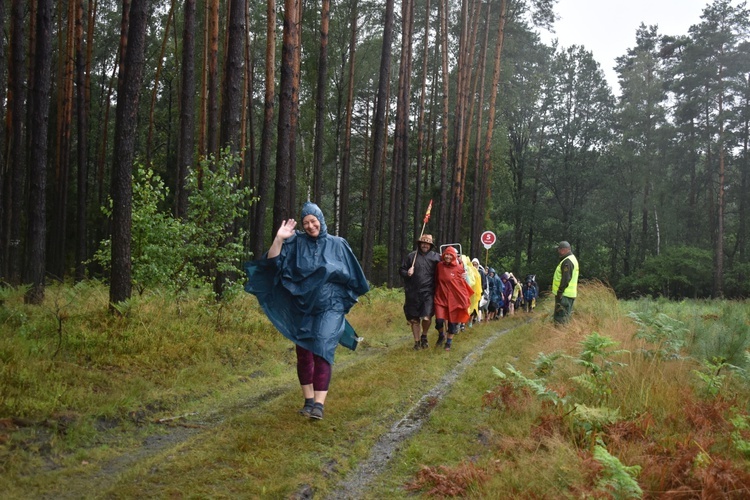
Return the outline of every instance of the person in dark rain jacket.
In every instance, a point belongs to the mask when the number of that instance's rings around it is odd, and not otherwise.
[[[413,336],[415,350],[424,349],[429,345],[427,335],[431,325],[434,307],[435,269],[440,260],[438,253],[434,251],[435,247],[432,236],[424,233],[417,242],[418,249],[408,254],[402,262],[399,272],[404,281],[405,302],[403,308],[407,322],[410,324]]]

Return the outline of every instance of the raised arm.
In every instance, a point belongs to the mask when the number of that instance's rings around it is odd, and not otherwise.
[[[288,238],[294,235],[296,223],[295,219],[289,219],[283,221],[267,253],[267,258],[274,258],[280,254],[283,242]]]

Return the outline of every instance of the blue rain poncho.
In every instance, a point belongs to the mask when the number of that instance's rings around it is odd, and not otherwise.
[[[369,285],[358,261],[346,240],[342,238],[328,234],[322,212],[315,204],[308,202],[303,206],[302,217],[312,214],[320,221],[320,233],[317,238],[313,238],[303,231],[297,230],[294,235],[286,239],[278,256],[270,259],[266,255],[260,260],[245,263],[248,280],[244,289],[256,296],[262,308],[275,327],[290,340],[333,364],[335,350],[346,329],[348,339],[356,335],[345,317],[358,298],[369,291]]]

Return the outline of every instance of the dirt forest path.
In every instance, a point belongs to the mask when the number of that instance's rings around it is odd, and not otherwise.
[[[211,411],[180,415],[167,419],[155,431],[153,426],[141,436],[134,436],[138,443],[125,452],[91,467],[56,475],[55,483],[42,498],[52,499],[161,497],[174,496],[174,491],[182,491],[177,497],[191,496],[190,476],[195,474],[195,482],[217,480],[203,479],[187,456],[207,456],[206,461],[211,463],[212,449],[222,446],[222,435],[237,427],[268,427],[268,435],[274,434],[272,422],[282,413],[290,413],[288,401],[299,399],[299,386],[291,380],[238,398],[236,393],[230,397],[215,400]],[[292,498],[310,498],[349,499],[362,497],[371,483],[383,471],[402,443],[418,433],[432,411],[466,370],[483,356],[486,349],[508,332],[530,321],[526,316],[511,320],[479,325],[459,339],[462,349],[447,354],[430,346],[430,353],[413,352],[404,342],[387,348],[363,350],[337,364],[336,377],[348,378],[354,373],[366,379],[387,362],[409,363],[421,355],[428,355],[443,363],[441,371],[433,377],[421,377],[429,382],[402,400],[386,417],[366,420],[349,417],[352,428],[362,433],[362,442],[369,443],[366,459],[358,456],[329,458],[331,472],[326,486],[320,495],[315,487],[301,481]],[[327,414],[325,420],[314,424],[319,429],[326,424],[333,426],[331,436],[340,434],[341,424],[332,424]],[[356,465],[344,468],[349,472],[343,475],[334,472],[347,458]],[[259,438],[246,445],[253,455],[258,454]],[[295,416],[295,428],[305,427]],[[263,496],[277,497],[272,490]],[[234,445],[238,438],[225,438]],[[295,435],[280,438],[294,440]],[[250,476],[245,481],[257,481]],[[287,488],[284,498],[290,496]],[[326,439],[323,431],[320,440]],[[239,486],[233,491],[242,491]],[[198,492],[199,497],[207,496]]]
[[[388,432],[380,436],[377,442],[370,452],[370,456],[345,478],[327,498],[331,500],[345,500],[353,498],[359,498],[374,478],[383,471],[400,444],[418,432],[436,404],[447,394],[453,385],[465,371],[468,367],[474,364],[491,344],[510,330],[504,329],[491,334],[486,340],[469,351],[458,364],[441,378],[439,382],[420,398],[417,404],[412,407]]]

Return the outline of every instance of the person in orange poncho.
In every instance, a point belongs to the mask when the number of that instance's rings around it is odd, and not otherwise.
[[[464,277],[465,271],[463,267],[459,262],[457,252],[454,247],[446,247],[442,255],[442,261],[436,266],[434,304],[436,320],[436,327],[439,333],[438,346],[445,340],[445,350],[450,352],[453,336],[457,333],[461,323],[466,323],[469,319],[468,309],[470,304],[470,299],[474,292]],[[445,333],[445,322],[448,322],[446,339]]]

